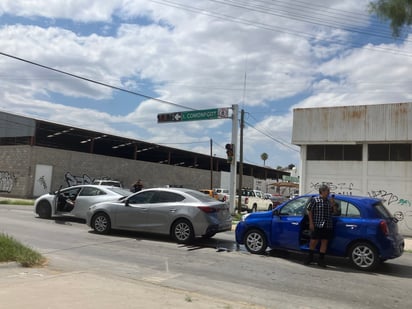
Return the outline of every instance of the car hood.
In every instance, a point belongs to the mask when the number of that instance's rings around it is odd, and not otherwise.
[[[273,211],[271,210],[269,211],[264,211],[251,213],[244,215],[244,221],[255,220],[260,220],[264,218],[271,218],[273,215]]]

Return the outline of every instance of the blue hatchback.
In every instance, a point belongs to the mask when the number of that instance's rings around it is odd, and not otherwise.
[[[383,261],[401,256],[404,248],[404,240],[398,231],[397,221],[379,199],[366,197],[342,195],[334,195],[338,206],[339,214],[333,217],[334,231],[334,236],[329,243],[327,254],[342,257],[348,257],[356,268],[364,270],[373,270]],[[238,244],[244,244],[248,251],[255,254],[263,254],[268,247],[275,249],[298,250],[308,250],[310,237],[308,218],[306,212],[306,208],[313,195],[302,195],[280,205],[271,211],[259,212],[244,215],[236,227],[236,240]]]

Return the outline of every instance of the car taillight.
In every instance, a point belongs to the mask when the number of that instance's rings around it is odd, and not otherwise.
[[[226,201],[226,196],[223,196],[223,199],[221,200]]]
[[[245,204],[248,204],[248,198],[245,198]]]
[[[387,221],[382,220],[379,225],[381,230],[386,237],[389,233],[388,226],[386,222]]]
[[[212,213],[217,212],[217,209],[209,206],[198,206],[199,209],[206,213]]]

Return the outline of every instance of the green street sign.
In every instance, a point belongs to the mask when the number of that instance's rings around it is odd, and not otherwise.
[[[183,112],[181,113],[182,117],[182,121],[186,121],[203,120],[218,119],[218,109],[209,109],[207,110],[191,111],[187,112]]]
[[[228,112],[229,108],[215,108],[217,109],[212,109],[192,111],[187,111],[171,113],[157,114],[158,122],[175,122],[186,121],[207,120],[211,120],[215,119],[228,118]]]

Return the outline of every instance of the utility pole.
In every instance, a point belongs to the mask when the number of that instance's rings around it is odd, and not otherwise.
[[[210,139],[210,189],[213,190],[213,141],[214,140]]]
[[[241,112],[240,127],[240,132],[239,151],[239,179],[238,192],[239,192],[237,205],[238,205],[237,210],[240,215],[241,211],[241,201],[242,193],[241,195],[242,190],[243,166],[243,137],[244,117],[244,111],[242,108]]]
[[[237,150],[238,126],[238,105],[233,103],[232,108],[232,142],[231,140],[233,147],[233,158],[231,162],[230,179],[229,189],[230,199],[230,209],[231,215],[235,213],[236,186],[237,163],[237,153],[236,148]]]

